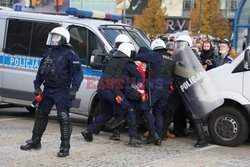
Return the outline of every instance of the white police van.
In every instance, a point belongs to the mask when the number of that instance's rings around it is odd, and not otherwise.
[[[208,72],[209,76],[212,80],[215,86],[217,87],[225,101],[223,105],[218,108],[214,111],[212,113],[208,119],[208,127],[209,133],[212,138],[217,144],[229,146],[236,146],[246,141],[249,136],[250,118],[250,46],[245,51],[238,56],[231,64],[225,64],[209,71]]]
[[[99,65],[90,61],[93,58],[97,58],[100,62],[105,54],[109,52],[113,47],[116,36],[122,33],[126,34],[130,37],[133,44],[137,50],[141,47],[149,47],[150,43],[146,36],[137,28],[123,24],[116,23],[123,18],[121,16],[102,13],[96,13],[89,11],[79,10],[75,8],[69,8],[66,12],[69,16],[32,13],[17,11],[12,11],[0,10],[0,100],[1,104],[10,104],[16,106],[22,106],[31,111],[35,110],[29,106],[34,98],[33,91],[34,90],[33,83],[41,59],[43,54],[47,48],[46,43],[48,33],[54,28],[58,26],[65,26],[69,31],[71,36],[70,43],[74,48],[76,53],[80,56],[84,76],[84,80],[77,94],[77,98],[81,100],[79,108],[72,108],[72,112],[87,116],[91,118],[97,110],[98,98],[96,92],[97,77],[98,79],[101,74]]]

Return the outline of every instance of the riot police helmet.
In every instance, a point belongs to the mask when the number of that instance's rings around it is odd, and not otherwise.
[[[70,34],[68,30],[66,28],[62,27],[57,27],[53,29],[49,34],[47,40],[46,45],[53,46],[57,46],[67,44],[69,44],[70,38]]]
[[[126,42],[127,43],[131,43],[131,41],[127,35],[123,34],[120,34],[116,37],[115,42],[115,48],[118,48],[120,44]]]
[[[179,35],[181,36],[177,37],[176,42],[186,42],[189,46],[190,47],[194,46],[193,45],[192,38],[188,35]]]
[[[150,45],[151,50],[157,50],[166,49],[166,45],[164,41],[158,38],[159,39],[154,39],[156,40],[152,41],[151,46]]]
[[[118,48],[117,50],[123,53],[127,56],[129,57],[133,57],[135,53],[135,48],[131,43],[123,42],[125,43],[121,43]]]

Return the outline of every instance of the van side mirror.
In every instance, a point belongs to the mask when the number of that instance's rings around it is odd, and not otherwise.
[[[92,51],[90,59],[90,64],[88,65],[92,68],[96,69],[100,69],[102,68],[104,59],[106,55],[102,50],[100,50],[96,49]]]
[[[249,70],[250,68],[250,53],[249,49],[246,49],[244,55],[244,68],[245,70]]]

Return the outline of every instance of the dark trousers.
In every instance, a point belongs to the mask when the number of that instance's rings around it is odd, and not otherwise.
[[[130,111],[128,111],[126,115],[126,120],[129,126],[129,128],[128,132],[130,137],[135,137],[137,135],[136,122],[137,118],[136,120],[137,113],[138,114],[142,115],[143,118],[146,123],[146,126],[148,130],[152,133],[155,132],[155,120],[154,115],[149,111],[151,110],[145,110],[145,108],[146,102],[136,101],[131,101],[130,103],[132,104],[135,109],[136,110]]]
[[[72,102],[73,101],[69,100],[69,89],[57,89],[53,88],[45,87],[43,93],[43,99],[41,103],[38,105],[44,110],[44,114],[45,114],[47,118],[49,114],[50,114],[51,110],[54,105],[56,106],[57,110],[64,109],[69,110],[72,106]]]
[[[96,117],[95,121],[91,124],[89,125],[88,130],[93,133],[99,131],[102,126],[109,120],[114,116],[114,111],[116,111],[115,115],[116,114],[122,114],[122,111],[120,110],[124,110],[127,111],[131,106],[130,104],[124,96],[122,92],[119,90],[100,89],[99,88],[98,93],[99,97],[101,106],[101,113],[100,115]],[[121,104],[117,104],[115,97],[118,95],[122,97],[122,99],[123,99]]]
[[[157,90],[153,90],[152,95],[152,104],[153,112],[155,119],[155,126],[160,136],[162,136],[163,130],[163,124],[164,126],[163,119],[163,113],[165,110],[168,103],[169,93],[168,89],[155,89]]]

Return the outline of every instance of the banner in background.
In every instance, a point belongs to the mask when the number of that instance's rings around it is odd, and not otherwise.
[[[14,10],[18,4],[22,6],[22,11],[27,11],[43,13],[65,13],[65,11],[70,5],[70,0],[15,0],[15,4],[13,6]]]
[[[147,7],[148,1],[149,0],[116,0],[117,6],[117,12],[118,14],[122,14],[123,9],[125,8],[126,10],[126,15],[141,15],[144,8]]]

